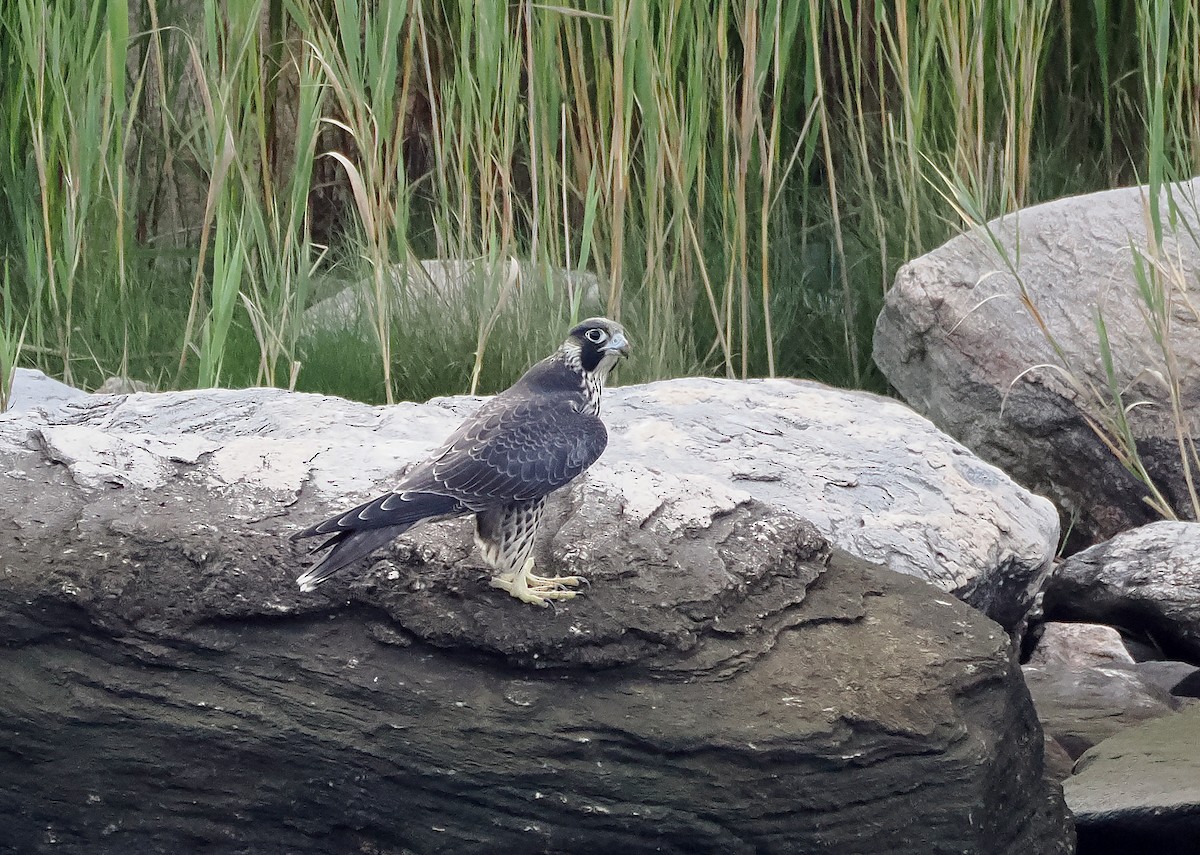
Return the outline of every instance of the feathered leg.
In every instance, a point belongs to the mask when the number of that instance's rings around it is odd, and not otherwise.
[[[549,600],[572,599],[578,592],[565,588],[578,585],[586,580],[579,576],[543,577],[532,574],[534,564],[533,551],[545,501],[541,498],[528,502],[512,503],[500,509],[477,514],[476,541],[486,562],[497,571],[490,584],[507,592],[524,602],[545,606]]]

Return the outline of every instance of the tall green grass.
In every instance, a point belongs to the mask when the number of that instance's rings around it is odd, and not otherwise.
[[[599,0],[565,2],[298,0],[87,2],[73,6],[14,0],[0,9],[0,257],[7,269],[0,352],[89,388],[118,373],[164,387],[264,384],[334,392],[372,401],[502,387],[555,344],[570,321],[594,310],[557,270],[591,272],[601,281],[601,309],[627,323],[638,353],[621,371],[624,382],[700,372],[731,376],[785,374],[880,390],[886,386],[869,358],[873,322],[897,265],[938,244],[964,223],[939,175],[965,189],[984,218],[1062,193],[1089,190],[1200,167],[1196,10],[1180,0],[1142,4],[1019,2],[896,3],[765,0],[692,4]],[[366,327],[312,334],[302,317],[310,303],[346,284],[363,290]],[[419,259],[465,259],[477,272],[463,292],[440,295],[421,285]]]

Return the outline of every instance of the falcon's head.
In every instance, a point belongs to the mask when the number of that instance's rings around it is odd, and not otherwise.
[[[596,374],[602,382],[621,357],[629,355],[630,345],[623,328],[619,323],[603,317],[595,317],[583,321],[571,330],[567,340],[563,346],[568,352],[576,350],[580,367],[584,372]]]

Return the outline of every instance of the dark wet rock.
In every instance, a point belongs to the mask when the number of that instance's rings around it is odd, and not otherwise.
[[[548,610],[525,605],[488,586],[465,520],[423,526],[309,596],[293,582],[306,560],[286,539],[291,531],[332,509],[336,495],[373,491],[397,459],[422,451],[447,415],[437,407],[358,408],[333,399],[260,392],[211,394],[202,412],[194,395],[140,395],[60,425],[0,422],[0,761],[0,837],[11,852],[623,852],[1070,853],[1072,827],[1056,787],[1043,779],[1042,735],[1004,631],[984,616],[919,580],[870,565],[830,546],[811,524],[711,479],[672,477],[609,450],[606,466],[554,499],[540,565],[591,577],[584,596]],[[360,429],[389,421],[407,429],[365,444]]]
[[[1080,852],[1089,855],[1125,855],[1129,853],[1153,853],[1157,855],[1194,855],[1200,836],[1200,706],[1128,729],[1090,749],[1077,763],[1076,774],[1064,783],[1067,800],[1076,817]]]
[[[1043,604],[1047,617],[1056,619],[1091,620],[1133,628],[1146,633],[1171,657],[1200,662],[1200,524],[1181,522],[1158,522],[1126,532],[1060,562],[1047,581]]]
[[[1074,667],[1067,665],[1025,665],[1022,669],[1039,718],[1046,733],[1054,738],[1072,757],[1077,758],[1089,748],[1123,729],[1150,719],[1170,714],[1179,708],[1179,703],[1165,690],[1143,679],[1128,667]]]
[[[1141,459],[1166,499],[1183,518],[1191,515],[1190,487],[1180,460],[1174,412],[1163,377],[1175,376],[1180,384],[1182,431],[1191,439],[1200,434],[1200,318],[1192,311],[1175,311],[1169,321],[1172,364],[1168,369],[1148,323],[1134,270],[1136,250],[1147,253],[1147,187],[1132,187],[1061,199],[1031,207],[951,240],[900,268],[877,322],[873,357],[890,382],[915,409],[1026,487],[1050,498],[1071,522],[1071,541],[1085,547],[1158,517],[1145,501],[1148,489],[1124,467],[1092,426],[1105,423],[1112,406],[1108,391],[1113,385],[1125,391],[1126,416]],[[1168,258],[1177,305],[1197,299],[1200,247],[1195,238],[1199,179],[1170,187],[1179,203],[1166,215],[1160,257]],[[1103,312],[1114,377],[1108,377],[1096,327],[1096,310]]]

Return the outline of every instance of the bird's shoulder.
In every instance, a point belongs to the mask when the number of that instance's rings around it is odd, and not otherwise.
[[[544,419],[556,419],[583,414],[587,400],[586,384],[582,375],[552,355],[534,365],[515,383],[483,404],[447,442],[448,446],[464,436],[503,429]]]
[[[587,399],[583,379],[555,354],[535,364],[513,385],[485,402],[450,434],[423,464],[410,472],[411,479],[422,480],[432,472],[432,467],[451,456],[505,441],[517,434],[533,437],[564,432],[590,434],[602,443],[606,442],[606,432],[600,419],[583,411]]]
[[[506,391],[497,396],[497,399],[521,399],[532,396],[569,397],[573,395],[583,396],[585,383],[582,373],[568,364],[560,355],[556,353],[540,361],[528,369],[523,376]]]
[[[500,497],[510,500],[540,496],[574,478],[596,460],[607,445],[607,431],[598,416],[585,411],[586,395],[583,376],[552,357],[536,364],[513,386],[491,399],[465,421],[431,457],[408,473],[397,490],[418,490],[450,495],[470,503]]]

